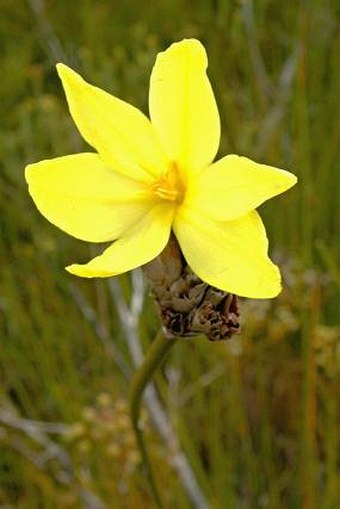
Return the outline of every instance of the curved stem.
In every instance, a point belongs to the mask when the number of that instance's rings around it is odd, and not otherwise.
[[[160,509],[163,507],[160,496],[151,467],[150,461],[139,420],[142,400],[145,388],[151,380],[154,373],[157,368],[162,362],[168,352],[176,342],[177,338],[168,339],[164,335],[161,329],[147,352],[143,362],[134,374],[131,385],[130,396],[130,412],[132,424],[134,429],[138,445],[147,474],[150,485],[158,508]]]

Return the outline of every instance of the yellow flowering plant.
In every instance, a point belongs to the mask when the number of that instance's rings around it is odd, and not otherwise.
[[[212,302],[205,302],[208,315],[217,301],[222,309],[222,324],[226,329],[225,338],[235,329],[228,321],[228,312],[221,300],[233,309],[234,295],[257,298],[273,298],[282,290],[279,268],[268,258],[268,242],[265,229],[256,208],[266,200],[285,191],[296,183],[296,177],[287,171],[260,164],[239,155],[228,155],[213,163],[220,141],[220,120],[213,92],[207,74],[207,57],[203,45],[195,39],[187,39],[174,44],[158,55],[151,74],[149,96],[150,120],[136,108],[96,87],[87,83],[75,72],[63,64],[58,64],[57,69],[63,84],[71,114],[82,136],[97,151],[66,156],[27,165],[26,176],[30,193],[40,212],[51,222],[72,236],[88,242],[113,242],[104,252],[85,264],[73,264],[66,269],[73,274],[84,277],[108,277],[117,275],[160,258],[174,244],[171,232],[175,235],[177,242],[191,272],[183,272],[192,283],[192,275],[198,276],[196,283],[209,286]],[[153,342],[142,364],[133,377],[130,396],[131,418],[157,507],[162,507],[162,501],[152,472],[139,422],[142,395],[155,370],[177,339],[176,335],[165,337],[163,328]]]
[[[264,226],[255,208],[268,199],[285,191],[296,183],[296,177],[287,171],[260,164],[239,155],[228,155],[213,163],[220,141],[220,120],[213,92],[206,73],[207,59],[204,47],[196,39],[187,39],[174,44],[158,55],[151,74],[149,96],[150,120],[136,108],[96,87],[85,82],[79,75],[64,64],[58,64],[57,69],[63,85],[71,114],[82,136],[97,151],[65,156],[28,165],[25,173],[30,193],[40,212],[51,222],[69,234],[85,241],[96,242],[114,241],[103,253],[85,264],[73,264],[66,269],[73,274],[84,277],[111,277],[143,265],[158,256],[168,243],[172,229],[188,264],[203,281],[221,290],[241,296],[256,298],[274,298],[281,290],[280,271],[268,257],[268,243]]]

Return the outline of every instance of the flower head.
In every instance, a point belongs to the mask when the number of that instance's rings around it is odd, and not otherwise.
[[[275,297],[281,290],[279,269],[268,258],[268,242],[263,224],[255,208],[268,199],[285,191],[296,183],[296,176],[286,171],[257,163],[245,157],[230,154],[213,163],[220,140],[220,122],[214,95],[206,73],[207,61],[205,49],[198,40],[188,39],[174,44],[158,55],[151,74],[149,97],[150,120],[137,109],[123,101],[86,82],[75,72],[63,64],[58,64],[57,69],[63,84],[71,114],[83,138],[95,149],[96,153],[82,153],[39,162],[26,167],[26,177],[31,195],[41,213],[51,222],[74,237],[91,242],[114,241],[103,253],[85,264],[73,264],[66,269],[73,274],[85,277],[107,277],[116,275],[145,264],[159,255],[165,247],[173,230],[187,263],[202,280],[219,289],[242,296],[264,298]]]

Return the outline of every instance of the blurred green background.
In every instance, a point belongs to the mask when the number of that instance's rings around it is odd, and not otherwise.
[[[139,462],[128,419],[126,400],[133,367],[130,336],[136,335],[145,351],[159,325],[152,301],[146,289],[142,308],[134,307],[134,326],[124,316],[124,305],[134,295],[143,297],[140,276],[125,275],[114,281],[85,281],[68,275],[62,268],[73,261],[84,261],[93,255],[93,247],[64,235],[39,215],[27,192],[23,174],[26,163],[82,151],[85,146],[71,120],[54,65],[58,60],[70,65],[90,81],[147,112],[148,79],[157,52],[183,37],[197,37],[205,44],[209,59],[209,73],[220,111],[222,126],[221,154],[237,152],[262,162],[291,170],[299,176],[298,186],[260,208],[267,227],[272,255],[281,265],[285,281],[284,292],[274,301],[242,301],[243,334],[225,343],[211,343],[203,339],[178,342],[156,382],[175,434],[206,503],[193,501],[185,481],[172,466],[173,451],[145,416],[145,428],[165,507],[336,509],[340,507],[339,437],[340,351],[340,253],[339,96],[340,84],[339,3],[335,0],[317,0],[290,2],[235,0],[124,0],[24,1],[0,0],[1,67],[0,179],[0,508],[150,508],[153,502]]]

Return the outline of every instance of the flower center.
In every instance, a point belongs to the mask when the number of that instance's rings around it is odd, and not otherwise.
[[[178,165],[174,162],[172,162],[168,171],[165,172],[152,187],[153,194],[161,199],[180,203],[183,201],[185,191],[185,187],[183,181]]]

